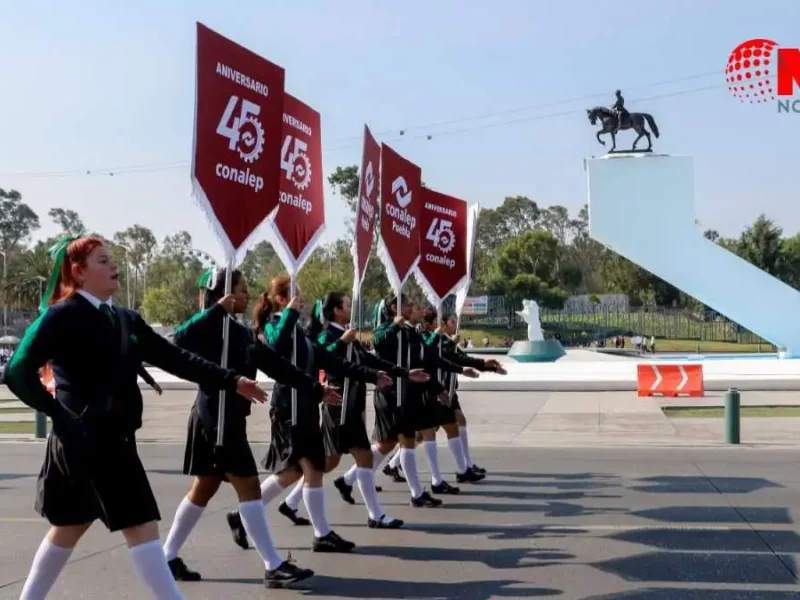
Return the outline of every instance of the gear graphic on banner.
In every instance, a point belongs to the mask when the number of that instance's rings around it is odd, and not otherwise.
[[[434,218],[430,226],[426,235],[426,239],[430,241],[434,247],[445,254],[449,253],[454,248],[456,240],[454,232],[452,228],[452,222],[444,219]]]
[[[237,148],[240,158],[247,163],[253,163],[262,153],[265,140],[264,130],[260,122],[254,116],[250,115],[241,122],[239,128],[239,142]]]
[[[446,254],[450,252],[454,248],[455,244],[455,236],[452,230],[442,228],[439,233],[437,247],[440,251]]]
[[[305,190],[310,185],[312,170],[309,158],[306,154],[298,153],[294,157],[292,182],[298,190]]]

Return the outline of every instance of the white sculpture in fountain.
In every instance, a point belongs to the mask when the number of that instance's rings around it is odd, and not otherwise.
[[[539,308],[537,302],[533,300],[523,300],[523,310],[516,313],[528,324],[528,329],[527,333],[529,341],[543,341],[544,339],[541,328],[539,313]]]

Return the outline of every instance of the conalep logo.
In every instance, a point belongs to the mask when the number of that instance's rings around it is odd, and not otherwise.
[[[764,38],[749,39],[740,44],[730,53],[725,71],[729,91],[743,103],[747,102],[751,104],[771,102],[778,99],[778,113],[787,112],[800,113],[800,98],[792,99],[796,84],[800,89],[800,48],[788,47],[780,47],[775,41]]]

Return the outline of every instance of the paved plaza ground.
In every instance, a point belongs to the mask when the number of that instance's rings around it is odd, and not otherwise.
[[[477,485],[466,486],[441,509],[410,508],[407,488],[378,477],[386,510],[409,524],[401,531],[367,530],[365,507],[344,505],[327,479],[329,517],[338,533],[358,543],[357,556],[329,556],[310,553],[311,530],[292,526],[272,508],[269,518],[278,546],[318,573],[302,591],[266,591],[261,584],[263,573],[254,551],[244,552],[234,546],[222,517],[236,502],[227,486],[210,506],[182,555],[206,577],[202,583],[181,584],[188,599],[319,597],[369,599],[522,598],[684,600],[780,600],[800,597],[797,560],[800,555],[800,418],[749,418],[742,421],[742,446],[725,446],[721,418],[667,418],[661,405],[722,405],[722,393],[708,393],[706,398],[674,400],[639,398],[632,392],[466,392],[460,398],[470,421],[470,439],[476,461],[490,470],[489,478]],[[18,598],[30,561],[48,526],[32,511],[36,475],[42,462],[43,442],[13,434],[0,443],[0,600]],[[190,390],[167,390],[162,397],[147,391],[140,449],[161,506],[163,539],[189,482],[181,470],[187,415],[195,394]],[[76,552],[51,598],[127,600],[147,597],[133,574],[122,538],[96,525]],[[268,439],[268,407],[256,406],[249,421],[250,436],[260,459]],[[800,404],[795,392],[746,392],[742,404],[760,406]],[[0,387],[1,419],[17,419],[9,391]],[[452,473],[453,464],[443,439],[439,439],[443,470]],[[417,452],[422,471],[427,466],[422,452]]]
[[[266,591],[260,582],[263,574],[256,553],[235,548],[224,523],[224,512],[236,504],[230,489],[223,487],[181,555],[206,577],[203,582],[180,585],[190,599],[316,597],[330,599],[453,599],[522,598],[684,600],[781,600],[800,597],[797,575],[800,552],[800,470],[796,451],[744,448],[647,449],[553,448],[476,448],[475,458],[491,472],[487,481],[467,487],[440,509],[411,509],[406,486],[379,479],[385,490],[380,497],[391,514],[407,519],[408,527],[398,531],[367,530],[363,505],[346,506],[328,483],[329,516],[337,532],[359,544],[354,555],[318,555],[310,552],[311,530],[292,526],[272,509],[268,516],[280,549],[318,572],[302,591]],[[32,500],[43,448],[38,442],[0,444],[0,599],[17,599],[31,559],[47,527],[32,511]],[[122,539],[95,525],[77,551],[50,598],[131,600],[147,597],[131,569]],[[163,512],[162,539],[189,481],[180,472],[183,448],[178,444],[142,444],[141,452]],[[452,468],[448,454],[442,454],[446,471]]]

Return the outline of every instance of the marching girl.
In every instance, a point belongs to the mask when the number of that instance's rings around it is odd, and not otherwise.
[[[214,389],[201,387],[190,413],[183,472],[194,477],[191,489],[179,506],[163,550],[176,579],[197,581],[201,576],[187,567],[178,554],[211,499],[225,480],[232,485],[239,499],[238,511],[228,513],[227,518],[237,544],[248,548],[247,538],[252,540],[265,565],[265,585],[270,588],[286,587],[312,576],[314,571],[300,568],[282,558],[275,547],[270,534],[262,504],[257,466],[247,438],[246,421],[251,405],[243,398],[234,395],[226,401],[223,448],[218,452],[215,446],[217,433],[218,395]],[[211,361],[220,361],[222,354],[222,329],[224,320],[229,318],[228,364],[235,370],[255,380],[257,370],[261,370],[274,380],[293,387],[318,403],[326,392],[329,400],[339,402],[339,397],[277,355],[272,349],[256,339],[252,331],[239,323],[233,317],[244,312],[250,302],[247,281],[239,270],[232,271],[232,293],[224,297],[226,270],[221,270],[208,277],[203,306],[210,307],[197,314],[175,331],[175,344],[198,354]]]
[[[320,425],[320,411],[318,402],[301,392],[297,392],[297,423],[292,425],[291,389],[276,382],[271,399],[271,443],[263,465],[274,474],[261,483],[262,503],[267,504],[303,476],[302,496],[309,514],[315,537],[312,550],[316,552],[349,552],[356,546],[352,543],[343,539],[331,529],[325,514],[325,499],[322,483],[326,465],[325,445]],[[254,320],[259,331],[264,331],[266,339],[278,354],[288,359],[292,357],[294,333],[296,353],[296,365],[314,379],[319,379],[320,369],[333,376],[383,385],[391,385],[391,379],[383,372],[341,360],[307,337],[297,322],[304,303],[300,294],[290,299],[290,277],[283,273],[271,281],[268,292],[261,294],[254,310]]]
[[[341,406],[327,406],[323,408],[322,427],[327,457],[326,473],[338,467],[342,454],[351,453],[355,460],[354,476],[369,513],[368,528],[397,528],[403,525],[403,521],[385,515],[378,499],[374,479],[373,454],[364,421],[367,391],[365,383],[360,381],[350,381],[345,423],[341,425]],[[410,371],[386,361],[366,351],[356,339],[356,331],[346,329],[351,319],[351,299],[340,292],[330,292],[323,301],[318,301],[309,327],[309,335],[314,338],[328,351],[344,359],[347,354],[347,347],[352,345],[352,362],[390,373],[392,377],[424,384],[430,378],[422,369]],[[342,476],[333,481],[345,501],[354,505],[352,495],[353,483]],[[343,390],[344,380],[332,373],[327,375],[329,384]]]
[[[414,449],[417,431],[432,430],[435,424],[431,419],[430,412],[425,410],[423,394],[427,392],[437,397],[446,393],[438,382],[432,379],[425,385],[414,384],[401,380],[401,406],[397,400],[397,384],[384,389],[375,389],[375,429],[373,435],[377,442],[373,447],[377,465],[399,443],[401,447],[399,460],[412,495],[411,505],[417,507],[436,507],[442,504],[441,500],[432,496],[421,486]],[[397,295],[391,295],[382,301],[376,310],[376,328],[373,341],[376,354],[388,362],[398,363],[398,354],[401,358],[399,366],[409,369],[441,369],[471,377],[478,375],[470,369],[465,369],[425,349],[422,339],[414,325],[406,321],[420,316],[404,295],[400,297],[404,313],[397,315]],[[403,344],[399,353],[397,344]]]
[[[264,402],[266,398],[255,382],[184,351],[154,332],[135,311],[111,307],[110,298],[119,288],[119,271],[102,239],[95,237],[85,237],[63,243],[55,255],[55,264],[46,296],[49,306],[27,330],[24,339],[7,368],[6,384],[26,405],[51,417],[52,423],[44,463],[39,475],[36,509],[52,526],[38,550],[21,596],[22,600],[45,599],[79,540],[95,520],[100,519],[111,532],[123,532],[136,575],[142,579],[154,599],[184,599],[170,571],[159,540],[159,509],[136,448],[135,432],[142,426],[142,399],[136,373],[143,360],[179,377],[212,388],[239,394],[250,401]],[[48,363],[55,380],[55,396],[47,392],[40,379],[38,370]]]
[[[455,333],[457,319],[455,315],[447,315],[443,317],[441,328],[436,327],[438,316],[436,309],[428,309],[424,317],[425,333],[422,334],[426,345],[435,352],[439,352],[450,361],[465,367],[470,367],[482,372],[494,372],[500,374],[507,374],[499,362],[493,359],[485,360],[472,357],[460,351],[452,338]],[[462,483],[480,481],[486,476],[484,470],[476,471],[474,465],[470,460],[466,443],[466,437],[462,438],[458,414],[465,421],[455,389],[457,385],[457,379],[454,386],[454,392],[449,404],[440,404],[438,408],[440,425],[445,430],[448,440],[448,444],[457,466],[457,482]],[[449,390],[451,383],[451,374],[441,371],[441,385]]]

